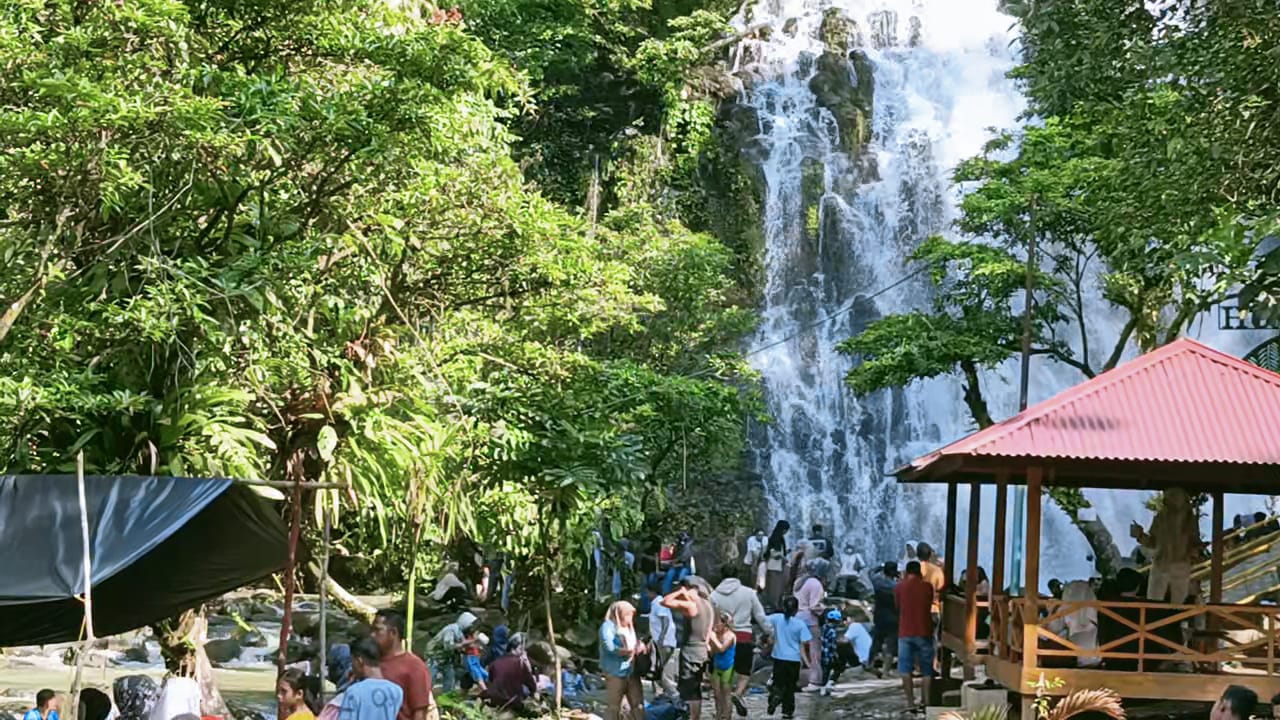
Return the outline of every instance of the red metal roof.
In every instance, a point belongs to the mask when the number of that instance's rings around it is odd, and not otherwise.
[[[1176,463],[1220,463],[1280,465],[1280,375],[1185,337],[1137,358],[1033,406],[1019,414],[919,458],[897,472],[916,477],[941,460],[967,458],[1045,458],[1077,460]]]

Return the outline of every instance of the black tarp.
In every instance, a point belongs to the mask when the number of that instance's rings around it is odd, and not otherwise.
[[[287,559],[287,530],[276,511],[253,492],[226,479],[113,476],[87,476],[85,481],[90,537],[95,632],[99,637],[124,632],[175,614],[283,568]],[[81,638],[84,606],[78,597],[83,591],[83,543],[78,485],[75,476],[58,475],[0,476],[0,647],[71,641]]]

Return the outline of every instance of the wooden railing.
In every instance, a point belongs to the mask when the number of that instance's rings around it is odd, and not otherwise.
[[[1179,663],[1202,674],[1229,671],[1280,674],[1280,607],[1255,605],[1184,605],[1143,602],[1060,601],[1051,599],[997,598],[991,609],[991,639],[988,645],[991,655],[1021,664],[1028,655],[1025,646],[1029,638],[1036,638],[1034,667],[1059,664],[1074,666],[1083,658],[1100,659],[1109,670],[1167,671]],[[1083,647],[1061,634],[1053,632],[1049,626],[1075,612],[1091,609],[1097,614],[1099,631],[1095,647]]]

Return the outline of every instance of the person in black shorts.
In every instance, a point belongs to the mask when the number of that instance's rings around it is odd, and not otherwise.
[[[679,666],[677,687],[680,698],[688,706],[689,720],[701,720],[702,683],[706,673],[709,660],[709,639],[714,619],[714,610],[709,600],[711,589],[702,578],[693,575],[684,577],[679,588],[663,598],[662,604],[685,617],[683,631],[679,639]]]

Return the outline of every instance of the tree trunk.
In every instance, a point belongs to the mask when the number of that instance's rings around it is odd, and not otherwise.
[[[201,711],[203,715],[230,718],[230,712],[215,684],[212,665],[205,652],[204,645],[207,639],[207,622],[204,605],[154,624],[153,629],[159,643],[167,672],[172,676],[194,678],[201,690]]]
[[[375,607],[364,602],[341,585],[330,575],[325,581],[324,585],[333,603],[352,616],[371,624],[377,611]],[[312,560],[306,566],[318,586],[322,575],[319,561]]]

